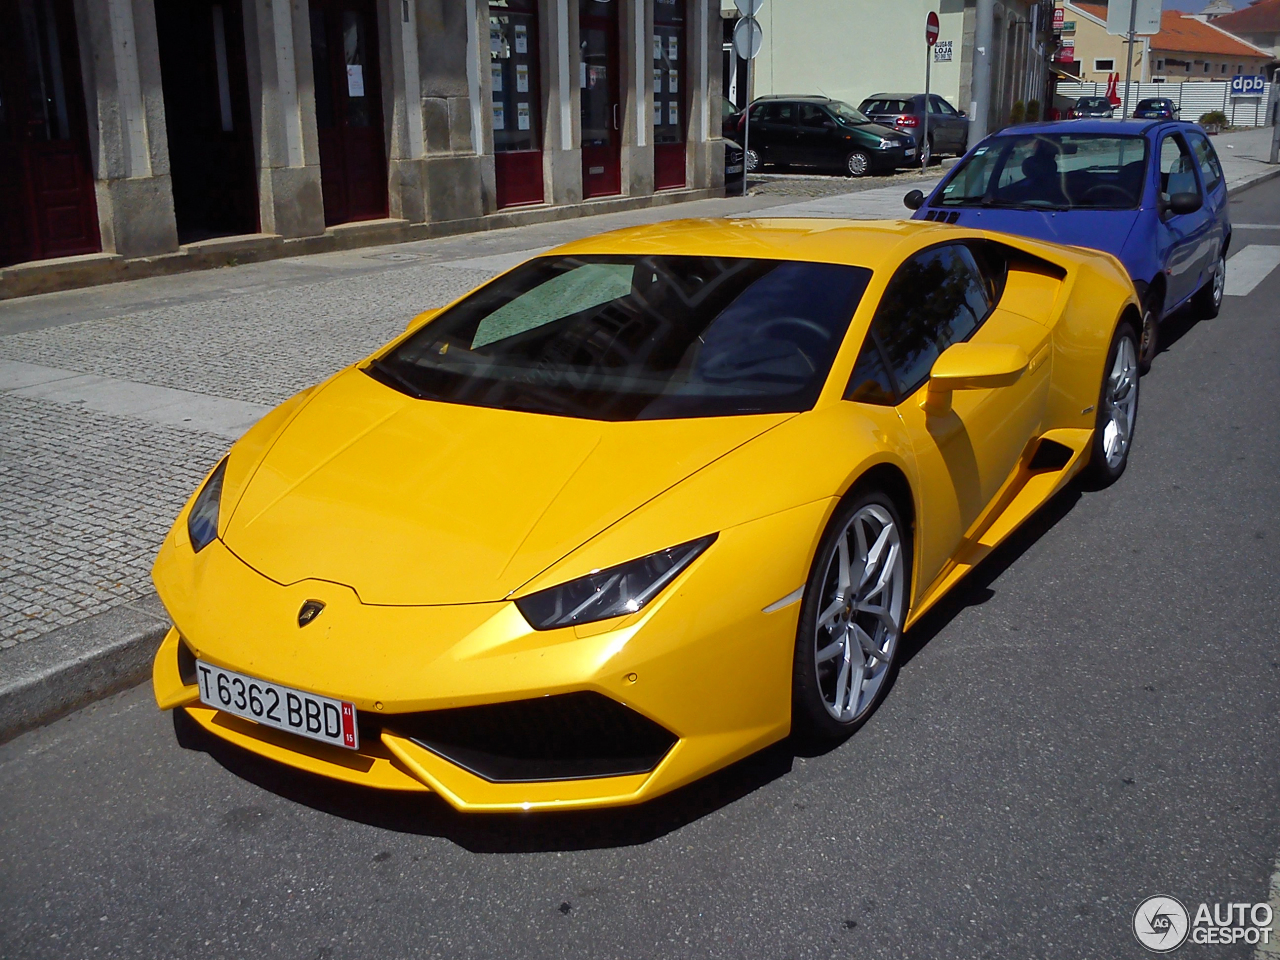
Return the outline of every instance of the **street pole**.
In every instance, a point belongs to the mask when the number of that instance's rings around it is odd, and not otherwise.
[[[926,75],[925,92],[923,137],[921,145],[922,163],[922,169],[927,170],[931,157],[931,153],[929,145],[929,103],[931,76],[932,45],[926,42]]]
[[[748,160],[749,146],[750,117],[751,101],[751,87],[750,83],[752,58],[747,58],[746,63],[746,74],[745,81],[746,87],[745,98],[747,102],[745,108],[743,154],[743,171],[742,196],[746,198],[748,191],[747,183],[749,168]]]
[[[1122,120],[1128,117],[1127,110],[1132,70],[1133,49],[1135,40],[1137,0],[1130,0],[1130,11],[1129,28],[1127,36],[1127,58],[1126,67],[1125,90],[1122,100]]]
[[[1269,104],[1268,117],[1273,129],[1269,162],[1273,164],[1280,163],[1280,70],[1272,76]]]
[[[976,0],[976,17],[971,89],[969,147],[973,146],[988,134],[991,88],[991,65],[994,37],[994,0]]]

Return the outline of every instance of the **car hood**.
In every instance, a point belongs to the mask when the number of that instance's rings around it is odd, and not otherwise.
[[[282,585],[313,578],[348,585],[366,604],[415,605],[474,603],[501,599],[604,529],[720,457],[789,418],[790,414],[613,423],[557,417],[411,399],[352,369],[335,378],[307,403],[264,455],[234,506],[221,538],[242,561]]]
[[[884,139],[896,140],[905,138],[910,140],[911,134],[888,125],[875,122],[852,125],[857,129]]]
[[[1119,257],[1140,213],[1136,210],[1080,210],[1060,211],[962,207],[935,208],[925,206],[912,219],[923,219],[925,213],[940,209],[959,211],[958,223],[971,228],[993,230],[1066,245],[1075,245],[1103,251]]]

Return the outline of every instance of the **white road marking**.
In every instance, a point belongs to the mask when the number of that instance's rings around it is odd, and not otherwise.
[[[1246,223],[1232,223],[1232,229],[1257,230],[1265,230],[1280,231],[1280,223],[1276,224]]]
[[[1225,296],[1248,296],[1280,263],[1280,246],[1251,244],[1241,249],[1228,259]]]
[[[97,412],[146,420],[182,429],[210,433],[230,439],[238,439],[271,408],[263,405],[108,377],[84,374],[15,361],[0,360],[0,393],[68,405],[78,405]]]

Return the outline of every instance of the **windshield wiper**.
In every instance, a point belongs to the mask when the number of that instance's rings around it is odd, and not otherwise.
[[[389,364],[380,358],[374,358],[365,370],[371,369],[376,371],[384,377],[394,380],[398,384],[411,396],[417,399],[432,399],[428,394],[397,371]]]
[[[1054,211],[1068,211],[1073,208],[1068,204],[1053,204],[1045,202],[1003,202],[992,199],[984,198],[982,205],[988,208],[1029,210]]]

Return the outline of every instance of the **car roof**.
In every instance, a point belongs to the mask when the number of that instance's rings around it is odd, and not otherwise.
[[[997,137],[1008,135],[1083,133],[1143,135],[1159,124],[1155,120],[1124,120],[1081,118],[1072,120],[1029,123],[1007,127],[993,135]]]
[[[862,221],[825,218],[718,218],[680,220],[627,228],[572,242],[551,251],[547,255],[631,255],[718,256],[856,265],[874,270],[896,267],[903,257],[934,242],[991,237],[988,231],[910,220]],[[1054,261],[1071,261],[1092,255],[1080,250],[1061,248]],[[1039,250],[1039,242],[1013,237],[1002,237],[1003,242]]]
[[[752,102],[785,100],[798,101],[808,101],[824,103],[829,102],[834,102],[831,98],[819,95],[763,95],[755,98]]]
[[[891,93],[877,93],[865,98],[863,102],[867,100],[884,99],[911,99],[923,96],[923,94],[917,93]]]

